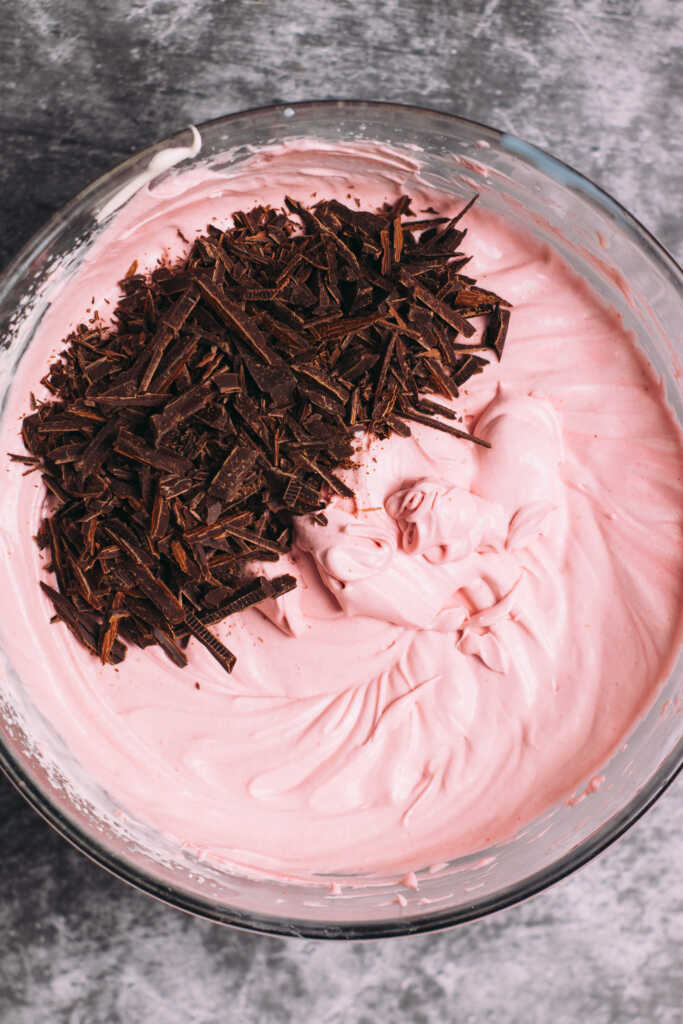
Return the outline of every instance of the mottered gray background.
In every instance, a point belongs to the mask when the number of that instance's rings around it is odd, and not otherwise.
[[[427,105],[489,123],[547,148],[614,194],[680,259],[683,255],[683,132],[683,9],[675,0],[232,0],[3,0],[0,11],[0,265],[4,265],[45,219],[91,180],[136,150],[191,122],[266,103],[333,97],[380,99]],[[219,928],[164,907],[112,878],[65,845],[0,778],[0,1022],[6,1024],[195,1024],[308,1021],[351,1024],[374,1021],[559,1024],[681,1024],[683,1000],[683,799],[680,784],[672,788],[630,833],[583,871],[525,905],[445,934],[367,944],[332,945],[261,937]]]

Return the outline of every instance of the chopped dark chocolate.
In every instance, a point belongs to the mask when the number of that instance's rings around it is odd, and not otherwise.
[[[186,259],[141,275],[134,263],[121,285],[122,294],[108,329],[96,317],[71,334],[43,381],[49,397],[40,404],[33,398],[21,432],[28,454],[12,455],[30,471],[40,469],[51,507],[36,536],[57,586],[40,583],[60,619],[103,664],[122,661],[128,644],[159,645],[176,666],[187,665],[186,640],[194,636],[228,672],[235,656],[206,628],[267,598],[275,599],[297,585],[293,576],[250,578],[249,562],[275,561],[291,544],[294,517],[306,514],[325,526],[324,506],[331,496],[354,497],[338,470],[351,467],[358,432],[409,437],[413,421],[483,446],[487,442],[454,425],[454,409],[427,396],[456,397],[462,384],[485,368],[489,353],[502,357],[510,316],[509,303],[461,272],[470,258],[459,249],[466,232],[456,226],[474,199],[451,220],[436,216],[415,220],[408,195],[377,211],[354,210],[335,200],[322,200],[310,209],[288,197],[285,212],[261,207],[235,214],[232,229],[212,227],[190,244]],[[470,319],[486,317],[476,340]]]
[[[408,409],[397,412],[398,416],[426,425],[450,434],[455,437],[468,440],[482,447],[490,448],[491,446],[489,442],[474,435],[454,427],[447,423],[443,423],[432,416],[421,413],[413,409]]]
[[[247,609],[267,598],[276,598],[297,587],[295,577],[287,574],[274,578],[270,580],[262,576],[257,577],[249,582],[246,586],[232,595],[230,599],[214,610],[210,610],[202,615],[201,620],[204,625],[210,625],[220,621],[226,617]]]
[[[487,345],[493,348],[499,360],[501,359],[507,335],[510,317],[510,310],[499,305],[495,309],[487,327],[484,339]]]
[[[189,632],[198,639],[209,651],[222,667],[230,674],[236,661],[235,655],[226,648],[206,627],[191,610],[187,610],[185,619]]]

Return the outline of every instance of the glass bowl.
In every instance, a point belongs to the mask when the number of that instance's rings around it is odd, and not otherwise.
[[[161,857],[142,825],[137,834],[124,834],[116,824],[116,807],[103,817],[87,792],[74,796],[69,787],[74,760],[52,732],[50,746],[56,750],[50,761],[38,755],[39,735],[51,734],[51,726],[29,709],[23,685],[0,649],[0,766],[29,803],[69,842],[113,874],[169,904],[217,922],[269,933],[324,938],[369,938],[424,932],[473,920],[530,897],[583,865],[617,838],[646,811],[671,782],[683,763],[683,715],[674,713],[683,698],[683,660],[682,656],[649,711],[602,770],[606,781],[587,798],[562,802],[503,844],[418,874],[419,890],[412,891],[390,879],[376,878],[361,886],[304,885],[241,877],[203,863],[187,851],[169,847]],[[448,193],[470,196],[473,186],[481,193],[480,203],[525,226],[552,243],[606,301],[620,312],[665,385],[667,398],[680,422],[683,418],[678,333],[683,316],[683,273],[655,239],[621,206],[585,178],[532,145],[479,124],[429,110],[379,103],[332,101],[272,107],[223,117],[200,126],[202,149],[197,162],[220,156],[222,167],[244,160],[254,148],[302,136],[337,142],[376,140],[420,154],[422,179]],[[13,372],[46,308],[40,288],[59,259],[77,259],[100,228],[96,217],[115,196],[125,195],[159,151],[191,143],[188,130],[137,154],[88,187],[49,222],[17,256],[0,281],[0,411]]]

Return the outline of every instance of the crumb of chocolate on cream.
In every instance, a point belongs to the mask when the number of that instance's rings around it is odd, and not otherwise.
[[[453,425],[456,413],[437,399],[453,400],[464,383],[502,355],[510,316],[509,303],[464,273],[469,259],[460,248],[466,233],[457,224],[476,196],[453,219],[414,217],[408,195],[378,211],[354,210],[333,199],[307,207],[287,197],[285,210],[260,207],[234,214],[232,228],[221,230],[211,224],[182,261],[140,275],[136,260],[121,283],[122,294],[107,328],[96,320],[72,333],[42,381],[49,395],[22,419],[22,437],[29,455],[12,455],[31,472],[39,467],[50,504],[36,538],[57,585],[40,582],[56,613],[82,645],[105,662],[116,664],[124,659],[127,645],[159,645],[173,663],[184,668],[188,638],[195,637],[229,673],[236,659],[208,627],[267,598],[278,598],[296,585],[292,575],[248,578],[249,563],[277,560],[291,545],[293,517],[308,514],[325,525],[324,507],[331,496],[354,497],[338,471],[352,464],[357,434],[410,437],[412,421],[483,446],[488,443]],[[486,318],[478,342],[472,320]]]

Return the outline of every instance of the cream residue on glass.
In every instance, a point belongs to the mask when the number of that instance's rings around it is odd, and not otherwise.
[[[33,699],[86,769],[125,810],[214,862],[294,879],[321,873],[402,872],[486,848],[565,797],[605,761],[653,699],[680,639],[682,443],[658,383],[620,321],[547,245],[481,208],[466,216],[472,275],[515,305],[503,361],[471,381],[455,405],[466,426],[492,443],[489,451],[415,424],[412,439],[359,440],[357,469],[344,471],[356,501],[335,498],[327,508],[328,526],[299,519],[291,555],[261,571],[295,573],[298,589],[213,628],[239,658],[230,677],[193,641],[188,669],[175,668],[158,649],[130,649],[121,668],[105,667],[78,646],[62,624],[50,625],[51,607],[37,586],[44,566],[34,541],[44,497],[38,478],[4,462],[0,499],[1,643]],[[16,374],[0,431],[1,451],[17,451],[19,420],[64,335],[92,309],[113,309],[119,280],[134,260],[150,269],[162,253],[181,256],[187,238],[257,203],[357,197],[366,209],[396,199],[409,180],[416,213],[430,206],[450,216],[462,203],[415,183],[416,162],[375,145],[327,146],[308,142],[273,148],[230,170],[196,168],[143,188],[115,214],[81,264],[54,285],[51,306]]]

